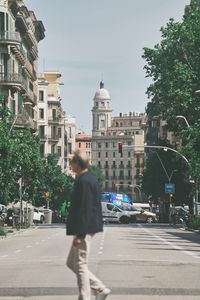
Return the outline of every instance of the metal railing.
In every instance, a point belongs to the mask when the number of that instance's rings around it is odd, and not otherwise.
[[[19,43],[21,42],[21,38],[19,32],[2,31],[0,31],[0,32],[0,41],[10,41]]]

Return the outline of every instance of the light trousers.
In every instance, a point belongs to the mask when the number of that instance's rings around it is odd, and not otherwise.
[[[81,244],[78,246],[74,246],[72,241],[72,245],[67,259],[67,266],[76,274],[77,278],[77,282],[79,290],[79,295],[78,300],[91,300],[91,289],[95,295],[101,290],[105,288],[104,284],[88,269],[88,259],[92,237],[91,235],[86,235],[85,239],[81,239]]]

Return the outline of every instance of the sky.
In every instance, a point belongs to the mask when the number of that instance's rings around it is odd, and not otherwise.
[[[144,66],[146,62],[142,57],[144,47],[152,48],[161,41],[160,28],[166,25],[171,17],[176,21],[180,21],[183,17],[185,5],[189,4],[190,0],[64,0],[24,0],[28,10],[33,10],[38,20],[42,21],[46,30],[45,39],[39,42],[39,72],[48,71],[59,71],[62,75],[61,82],[65,85],[61,86],[62,107],[66,114],[76,118],[77,127],[86,133],[91,133],[93,100],[95,93],[99,88],[99,83],[103,79],[105,87],[109,92],[113,111],[112,116],[118,116],[120,112],[124,113],[133,112],[144,112],[148,101],[146,93],[147,88],[151,82],[146,76]]]

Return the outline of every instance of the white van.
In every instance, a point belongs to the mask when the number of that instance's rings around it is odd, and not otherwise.
[[[101,204],[102,208],[103,222],[114,222],[123,224],[134,223],[136,222],[136,217],[135,213],[128,211],[124,210],[120,208],[114,204],[106,202],[102,202]]]

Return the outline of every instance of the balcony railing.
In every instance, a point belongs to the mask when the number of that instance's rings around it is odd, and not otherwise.
[[[21,74],[17,73],[0,73],[0,83],[12,84],[16,84],[21,85],[27,90],[27,81]]]
[[[21,38],[19,32],[15,32],[3,31],[4,32],[0,31],[0,42],[5,42],[9,43],[9,42],[13,43],[17,43],[17,44],[21,43]]]
[[[54,141],[58,141],[59,140],[59,136],[57,134],[53,134],[48,136],[48,140],[54,142]]]
[[[49,116],[48,119],[49,122],[54,123],[59,123],[60,119],[59,117],[55,117]]]

